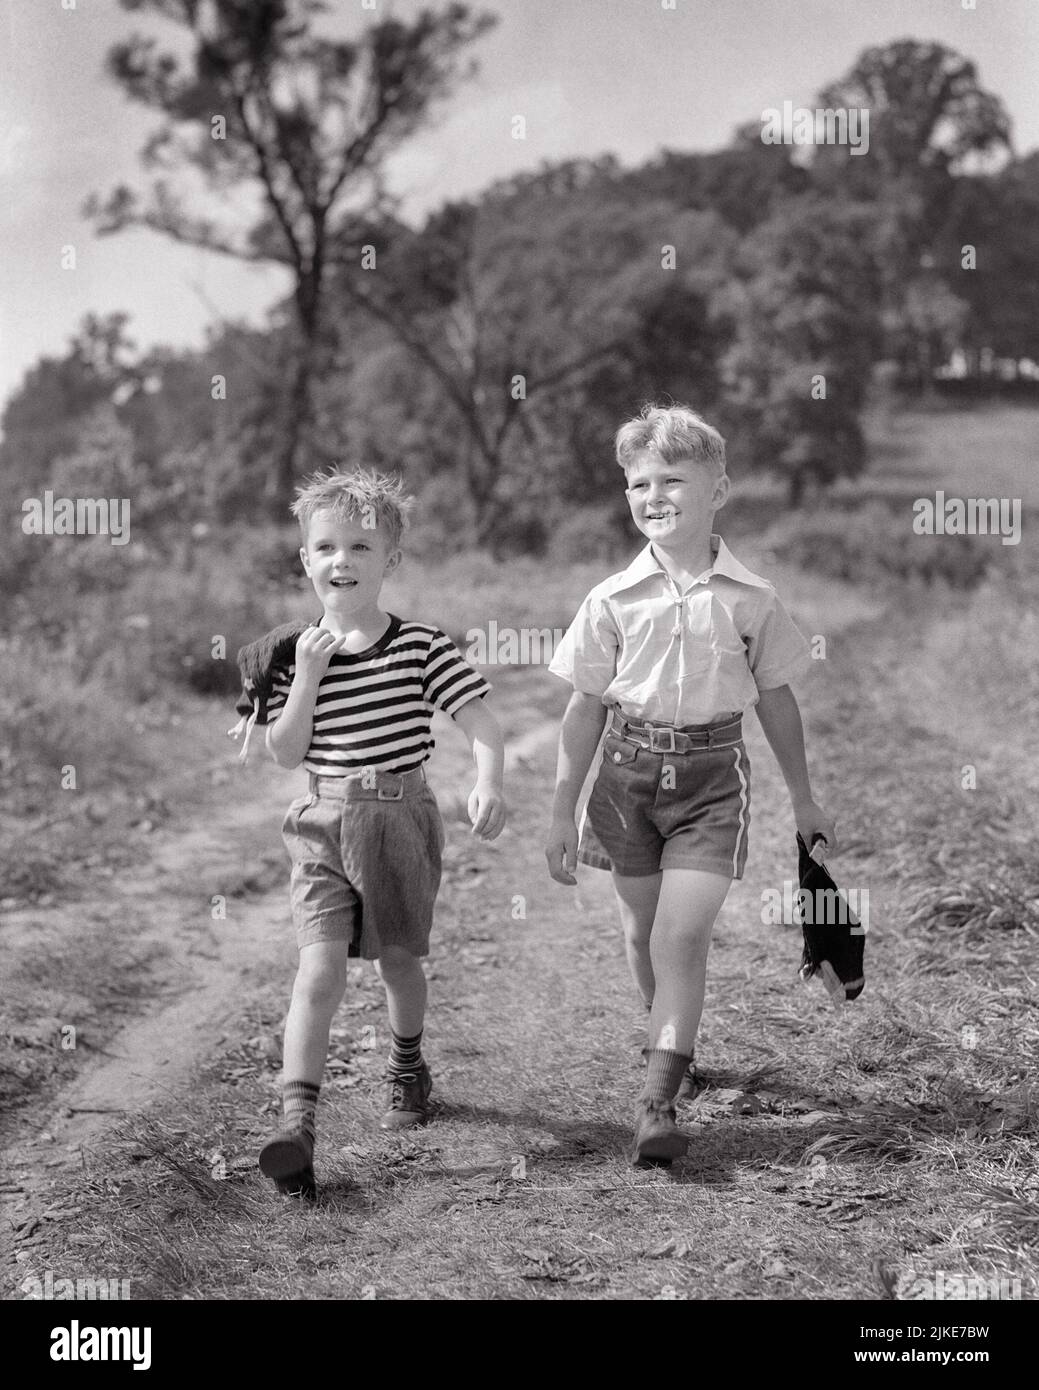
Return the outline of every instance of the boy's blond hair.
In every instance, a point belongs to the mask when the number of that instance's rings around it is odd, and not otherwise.
[[[402,480],[377,471],[358,467],[350,471],[332,470],[326,474],[316,472],[299,489],[290,509],[299,522],[305,544],[308,537],[309,526],[316,512],[327,512],[343,520],[361,517],[362,523],[386,533],[391,551],[397,549],[403,532],[408,527],[408,515],[415,500],[406,494]]]
[[[686,406],[678,405],[667,407],[646,404],[638,416],[621,425],[615,438],[616,462],[627,471],[636,453],[649,449],[657,451],[665,462],[672,465],[689,458],[712,465],[717,475],[722,476],[726,471],[725,440],[719,431]]]

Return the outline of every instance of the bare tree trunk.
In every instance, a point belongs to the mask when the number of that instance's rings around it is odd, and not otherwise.
[[[320,285],[316,269],[301,277],[295,296],[299,335],[299,353],[294,365],[281,447],[275,460],[269,493],[272,509],[276,517],[283,520],[292,501],[296,482],[306,468],[306,453],[313,413],[312,386],[318,358]]]
[[[804,497],[806,480],[804,470],[799,468],[790,474],[788,481],[788,491],[787,502],[790,509],[800,508]]]
[[[313,369],[313,345],[304,339],[301,344],[299,356],[293,374],[282,444],[275,461],[270,494],[272,509],[278,519],[284,519],[292,499],[296,481],[302,471],[304,447],[309,430],[311,407],[311,381]]]

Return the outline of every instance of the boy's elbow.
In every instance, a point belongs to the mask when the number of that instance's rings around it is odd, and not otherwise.
[[[607,711],[602,702],[601,696],[576,690],[572,695],[568,711],[571,715],[590,723],[597,722],[602,723],[605,719]]]
[[[280,747],[274,737],[274,730],[272,726],[267,732],[265,743],[267,753],[280,767],[290,770],[298,765],[302,758],[291,761]]]

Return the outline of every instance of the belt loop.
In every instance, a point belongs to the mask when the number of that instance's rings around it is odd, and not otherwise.
[[[707,731],[707,741],[708,747],[720,746],[725,747],[735,746],[742,734],[741,724],[742,714],[735,718],[720,724],[710,726]],[[726,738],[731,742],[720,742]]]
[[[316,774],[311,771],[308,773],[309,781],[309,790],[312,795],[318,795],[318,779]]]

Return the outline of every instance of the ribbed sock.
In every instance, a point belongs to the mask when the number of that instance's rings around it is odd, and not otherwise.
[[[316,1139],[315,1115],[320,1086],[306,1081],[289,1081],[284,1084],[283,1093],[283,1112],[285,1129],[301,1133],[309,1140],[312,1149]]]
[[[388,1064],[388,1073],[391,1077],[416,1074],[422,1063],[421,1043],[423,1031],[419,1031],[415,1036],[406,1038],[398,1035],[391,1030],[391,1049]]]
[[[666,1049],[651,1049],[647,1055],[647,1074],[640,1100],[668,1106],[673,1103],[691,1059],[689,1055]]]

